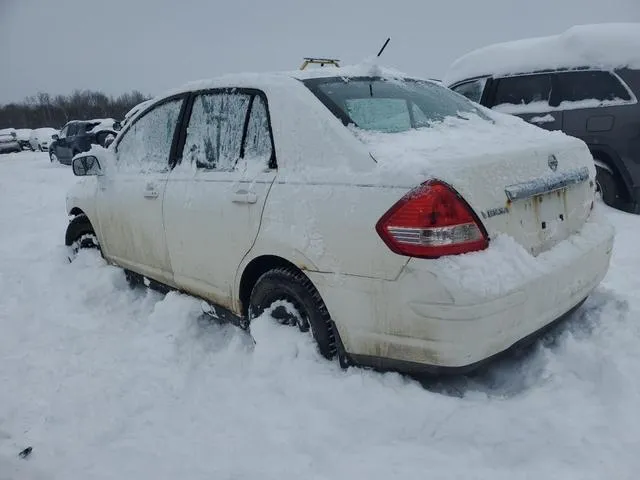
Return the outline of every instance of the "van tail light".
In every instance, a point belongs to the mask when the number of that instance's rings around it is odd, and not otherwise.
[[[388,247],[397,254],[423,258],[435,258],[448,255],[454,255],[482,250],[488,248],[488,237],[485,229],[469,205],[452,187],[438,180],[430,180],[409,192],[387,211],[376,224],[376,230]]]

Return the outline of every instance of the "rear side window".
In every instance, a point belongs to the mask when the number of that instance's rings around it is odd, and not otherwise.
[[[464,96],[473,102],[480,103],[484,89],[487,79],[483,78],[463,83],[455,86],[452,90]]]
[[[552,90],[552,85],[551,76],[547,74],[531,75],[499,78],[493,104],[496,106],[501,105],[528,105],[534,103],[544,103],[548,105]]]
[[[589,100],[607,101],[620,100],[632,100],[628,91],[622,84],[616,76],[609,72],[603,71],[575,71],[573,72],[565,72],[557,74],[560,86],[560,102],[567,101],[571,102]]]
[[[184,99],[176,99],[160,104],[137,119],[123,135],[116,148],[118,165],[121,170],[139,172],[162,172],[168,169],[169,157],[177,123],[182,105]]]
[[[199,95],[195,98],[188,126],[183,153],[183,162],[194,164],[197,168],[211,170],[232,171],[240,158],[259,159],[265,166],[270,164],[273,154],[273,149],[269,125],[269,119],[266,105],[261,95],[238,92],[214,92]]]
[[[377,77],[352,77],[348,78],[328,78],[304,80],[305,84],[332,113],[346,125],[352,124],[362,129],[392,133],[406,131],[413,128],[429,127],[435,122],[439,122],[448,117],[471,113],[486,118],[471,102],[455,94],[447,88],[428,82],[410,79],[388,79]]]

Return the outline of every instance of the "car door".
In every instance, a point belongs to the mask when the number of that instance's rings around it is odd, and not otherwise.
[[[557,93],[553,87],[554,82],[552,74],[538,74],[519,75],[499,78],[494,80],[490,104],[491,108],[500,112],[516,115],[531,123],[548,130],[561,130],[563,123],[563,112],[558,109]]]
[[[112,261],[124,267],[164,283],[172,285],[172,272],[165,238],[162,209],[164,195],[177,128],[184,101],[184,95],[168,98],[136,120],[119,139],[114,148],[115,163],[107,174],[99,177],[97,198],[98,216],[102,236],[101,243],[106,256]]]
[[[239,265],[252,246],[258,233],[264,204],[276,174],[275,158],[266,97],[262,92],[250,90],[200,92],[192,98],[192,106],[182,150],[181,163],[170,174],[164,201],[164,214],[167,243],[176,285],[222,306],[230,306],[235,275]]]
[[[55,150],[53,153],[58,157],[58,161],[63,161],[69,158],[67,139],[69,132],[69,128],[73,124],[69,123],[64,126],[60,132],[55,144]]]

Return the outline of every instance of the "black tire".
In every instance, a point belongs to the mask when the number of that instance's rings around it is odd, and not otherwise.
[[[56,154],[54,152],[50,151],[49,154],[51,164],[52,163],[60,163],[58,158]]]
[[[87,216],[83,214],[81,214],[72,219],[67,228],[65,239],[65,244],[69,249],[68,254],[68,258],[71,263],[81,249],[97,249],[101,252],[99,242],[94,230]]]
[[[274,318],[284,324],[295,325],[302,331],[306,331],[310,329],[320,352],[326,359],[332,359],[337,352],[337,343],[333,323],[326,307],[318,292],[309,279],[300,272],[292,268],[281,267],[270,270],[260,276],[253,288],[251,293],[249,309],[249,321],[259,316],[277,301],[285,301],[291,303],[299,313],[298,317],[292,315],[282,307],[276,307],[272,313]]]
[[[616,206],[618,203],[620,195],[620,190],[617,179],[615,177],[609,170],[596,166],[596,177],[597,189],[600,193],[602,199],[604,203],[610,206]]]

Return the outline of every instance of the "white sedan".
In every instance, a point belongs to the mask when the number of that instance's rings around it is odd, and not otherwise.
[[[108,149],[98,147],[73,159],[74,174],[87,177],[68,194],[67,207],[73,218],[67,227],[66,244],[72,249],[98,246],[106,260],[125,269],[129,278],[184,291],[209,302],[216,316],[234,319],[244,326],[265,311],[278,321],[311,331],[322,355],[363,365],[406,371],[457,371],[470,369],[561,318],[581,304],[607,273],[613,242],[613,230],[594,207],[594,163],[584,142],[526,124],[520,119],[485,110],[441,86],[371,66],[340,69],[326,68],[305,72],[229,76],[188,85],[157,98],[137,112]]]
[[[58,135],[59,131],[53,128],[45,127],[32,130],[30,135],[29,142],[31,150],[36,151],[48,151],[49,146],[53,141],[53,135]]]

